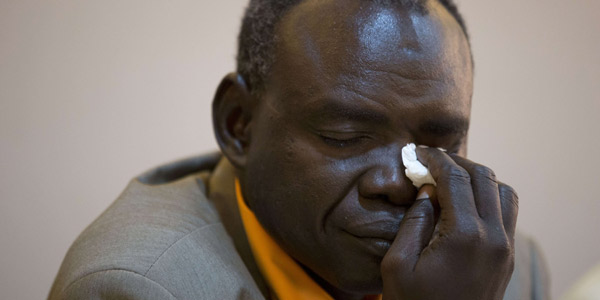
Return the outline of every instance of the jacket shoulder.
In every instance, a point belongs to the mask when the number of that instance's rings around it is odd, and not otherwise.
[[[218,162],[218,156],[208,157],[197,157],[156,168],[132,180],[124,191],[113,204],[82,232],[68,251],[50,293],[49,299],[69,299],[70,295],[86,295],[82,298],[114,298],[106,296],[112,293],[134,293],[137,297],[130,294],[125,298],[140,299],[155,299],[143,296],[146,292],[155,290],[156,299],[192,299],[200,297],[230,295],[235,291],[239,294],[246,290],[253,291],[253,281],[236,251],[230,238],[226,232],[212,203],[207,199],[205,181],[210,175],[211,168]],[[225,289],[221,286],[227,283],[234,284]]]

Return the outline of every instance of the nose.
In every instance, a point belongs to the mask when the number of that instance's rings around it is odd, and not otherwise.
[[[387,201],[397,205],[411,205],[415,200],[417,191],[410,180],[406,177],[400,154],[390,158],[382,160],[371,167],[363,174],[359,180],[358,188],[360,196],[364,198]]]

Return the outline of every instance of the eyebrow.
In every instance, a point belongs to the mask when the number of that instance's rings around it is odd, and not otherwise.
[[[420,124],[418,128],[420,132],[427,134],[443,137],[447,136],[460,134],[464,134],[468,131],[469,125],[469,120],[465,118],[459,117],[449,117],[430,119],[425,121]]]
[[[350,120],[364,123],[383,124],[389,123],[388,117],[384,114],[375,110],[362,107],[357,107],[352,105],[348,105],[337,102],[329,101],[325,100],[324,103],[317,108],[317,115],[318,117],[336,120]]]

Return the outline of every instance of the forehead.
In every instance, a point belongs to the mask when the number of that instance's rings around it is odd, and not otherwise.
[[[267,82],[267,88],[286,95],[301,94],[303,99],[310,99],[312,95],[319,93],[324,97],[340,98],[340,93],[359,93],[367,98],[375,99],[384,96],[389,99],[399,95],[425,102],[426,95],[437,99],[441,96],[450,99],[470,99],[472,77],[469,45],[459,25],[449,13],[435,0],[425,3],[426,13],[415,10],[408,10],[395,5],[377,5],[370,1],[348,0],[306,0],[291,10],[278,25],[277,32],[275,62]],[[463,101],[455,103],[446,102],[448,109],[463,111],[470,103]]]

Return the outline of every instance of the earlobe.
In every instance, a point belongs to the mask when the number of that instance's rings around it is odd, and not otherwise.
[[[252,111],[254,107],[254,99],[251,95],[243,78],[238,73],[229,73],[221,82],[217,90],[213,100],[212,107],[213,127],[218,144],[222,152],[236,168],[244,168],[246,161],[247,149],[250,142],[250,130]]]

